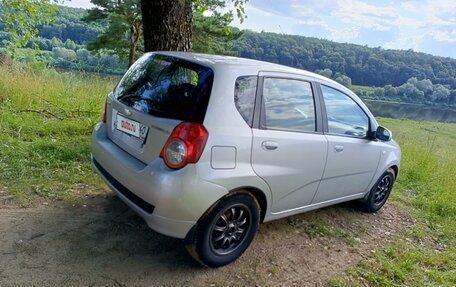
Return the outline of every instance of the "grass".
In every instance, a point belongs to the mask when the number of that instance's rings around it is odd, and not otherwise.
[[[5,190],[22,204],[28,204],[35,199],[54,200],[69,200],[101,190],[105,188],[91,169],[89,161],[90,135],[94,125],[100,119],[104,98],[115,85],[114,79],[88,74],[60,73],[53,70],[34,71],[27,68],[14,65],[0,68],[0,190]]]
[[[451,124],[424,122],[417,122],[406,120],[380,119],[381,124],[390,128],[393,132],[395,138],[401,145],[403,154],[401,170],[395,186],[392,199],[408,209],[417,222],[413,229],[404,231],[403,237],[399,238],[381,252],[376,253],[373,257],[362,261],[355,269],[349,271],[347,276],[333,279],[327,285],[334,286],[456,286],[456,124]]]
[[[284,232],[294,232],[307,235],[305,236],[312,240],[320,238],[334,239],[340,242],[342,242],[351,246],[356,246],[358,243],[356,239],[359,235],[365,233],[364,227],[357,224],[350,225],[350,229],[345,226],[341,226],[334,219],[334,214],[326,209],[325,213],[318,211],[306,213],[305,216],[293,216],[286,219],[288,224],[285,228]],[[353,213],[349,211],[346,213],[338,214],[338,216],[343,217],[345,222],[351,223],[354,219],[350,217]]]
[[[84,196],[102,194],[107,190],[92,170],[89,163],[90,135],[94,125],[100,119],[105,95],[115,86],[116,78],[105,78],[91,74],[58,73],[52,70],[35,71],[15,66],[10,67],[0,66],[0,192],[11,196],[20,203],[25,205],[44,200],[57,200],[72,201]],[[403,153],[402,167],[391,199],[406,209],[418,222],[412,230],[405,230],[403,236],[362,262],[344,276],[332,279],[327,285],[339,286],[456,286],[456,124],[450,124],[389,119],[380,119],[380,123],[393,131],[394,137],[401,145]],[[354,235],[334,226],[328,226],[317,219],[299,223],[292,218],[287,222],[290,228],[298,229],[312,238],[334,237],[351,243]]]

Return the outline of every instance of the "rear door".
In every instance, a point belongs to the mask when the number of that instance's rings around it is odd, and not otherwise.
[[[327,141],[321,130],[321,119],[319,113],[319,103],[315,99],[312,85],[310,80],[296,75],[289,75],[269,73],[260,73],[259,97],[257,102],[255,111],[253,133],[252,158],[252,167],[257,174],[266,181],[272,191],[272,212],[279,212],[301,207],[310,204],[314,196],[322,176],[326,160],[327,146]]]
[[[109,138],[123,149],[144,163],[149,163],[158,157],[172,130],[182,121],[203,122],[212,86],[213,76],[212,70],[206,67],[177,58],[158,54],[146,54],[137,61],[127,72],[115,89],[108,103],[108,114],[107,121]]]
[[[324,110],[326,114],[327,121],[325,121],[326,137],[328,141],[328,157],[324,175],[313,203],[317,203],[358,194],[365,192],[377,169],[381,151],[378,142],[370,140],[368,136],[370,128],[370,122],[369,118],[362,108],[348,95],[340,91],[328,86],[321,85],[322,98],[324,99]]]

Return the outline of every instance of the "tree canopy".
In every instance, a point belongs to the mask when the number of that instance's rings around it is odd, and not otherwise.
[[[42,25],[51,22],[55,19],[53,16],[56,11],[56,7],[52,5],[49,0],[2,0],[0,3],[0,21],[3,26],[3,30],[10,34],[6,46],[14,58],[16,49],[26,46],[31,39],[38,33],[37,25]]]
[[[142,50],[142,21],[140,4],[138,0],[119,0],[115,1],[109,0],[90,0],[96,7],[89,10],[88,15],[83,18],[85,21],[92,22],[94,21],[107,23],[107,27],[103,31],[96,39],[88,44],[88,49],[96,51],[103,50],[111,50],[125,61],[128,61],[128,67],[138,58],[137,54]]]

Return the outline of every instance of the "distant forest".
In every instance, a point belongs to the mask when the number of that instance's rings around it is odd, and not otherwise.
[[[91,72],[112,73],[119,74],[124,73],[127,67],[126,64],[122,62],[119,56],[109,51],[103,51],[95,53],[91,53],[87,48],[87,44],[96,39],[99,34],[103,32],[106,23],[101,22],[87,22],[82,20],[87,14],[87,10],[78,8],[60,7],[55,17],[56,21],[49,25],[37,26],[39,33],[27,46],[28,49],[21,49],[18,54],[17,59],[27,62],[33,62],[36,58],[39,62],[54,68],[81,70]],[[0,47],[5,46],[9,38],[9,34],[3,31],[3,24],[0,22]],[[35,53],[35,49],[39,49],[39,53]]]
[[[245,31],[241,34],[235,29],[237,37],[227,37],[229,41],[204,36],[202,41],[208,41],[207,45],[203,42],[194,45],[194,52],[226,54],[278,63],[319,73],[352,88],[356,93],[365,98],[445,105],[456,105],[456,59],[440,57],[412,51],[390,50],[351,44],[345,44],[309,37],[262,32]],[[110,73],[123,73],[127,67],[123,57],[110,50],[89,51],[87,45],[95,40],[104,30],[108,23],[100,22],[88,22],[80,20],[88,14],[84,9],[61,7],[53,24],[39,27],[39,34],[29,44],[27,49],[22,49],[18,57],[19,60],[30,61],[30,56],[50,67]],[[9,35],[4,31],[0,22],[0,48],[6,45]],[[32,49],[39,49],[40,53],[32,53]],[[212,25],[207,20],[203,25]]]
[[[351,84],[378,88],[367,89],[352,87],[361,96],[376,99],[392,100],[419,103],[456,104],[456,59],[435,56],[410,50],[388,50],[352,44],[340,43],[314,38],[292,35],[286,35],[262,32],[258,33],[247,31],[234,43],[233,49],[238,56],[277,63],[316,72],[337,80],[347,86]],[[349,77],[349,81],[345,80],[343,76]]]

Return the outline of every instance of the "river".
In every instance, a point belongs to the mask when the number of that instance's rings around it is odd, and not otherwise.
[[[456,108],[452,108],[433,106],[410,104],[385,102],[368,100],[364,100],[364,101],[371,111],[376,117],[395,118],[402,118],[414,120],[419,121],[428,121],[443,122],[456,123]]]

